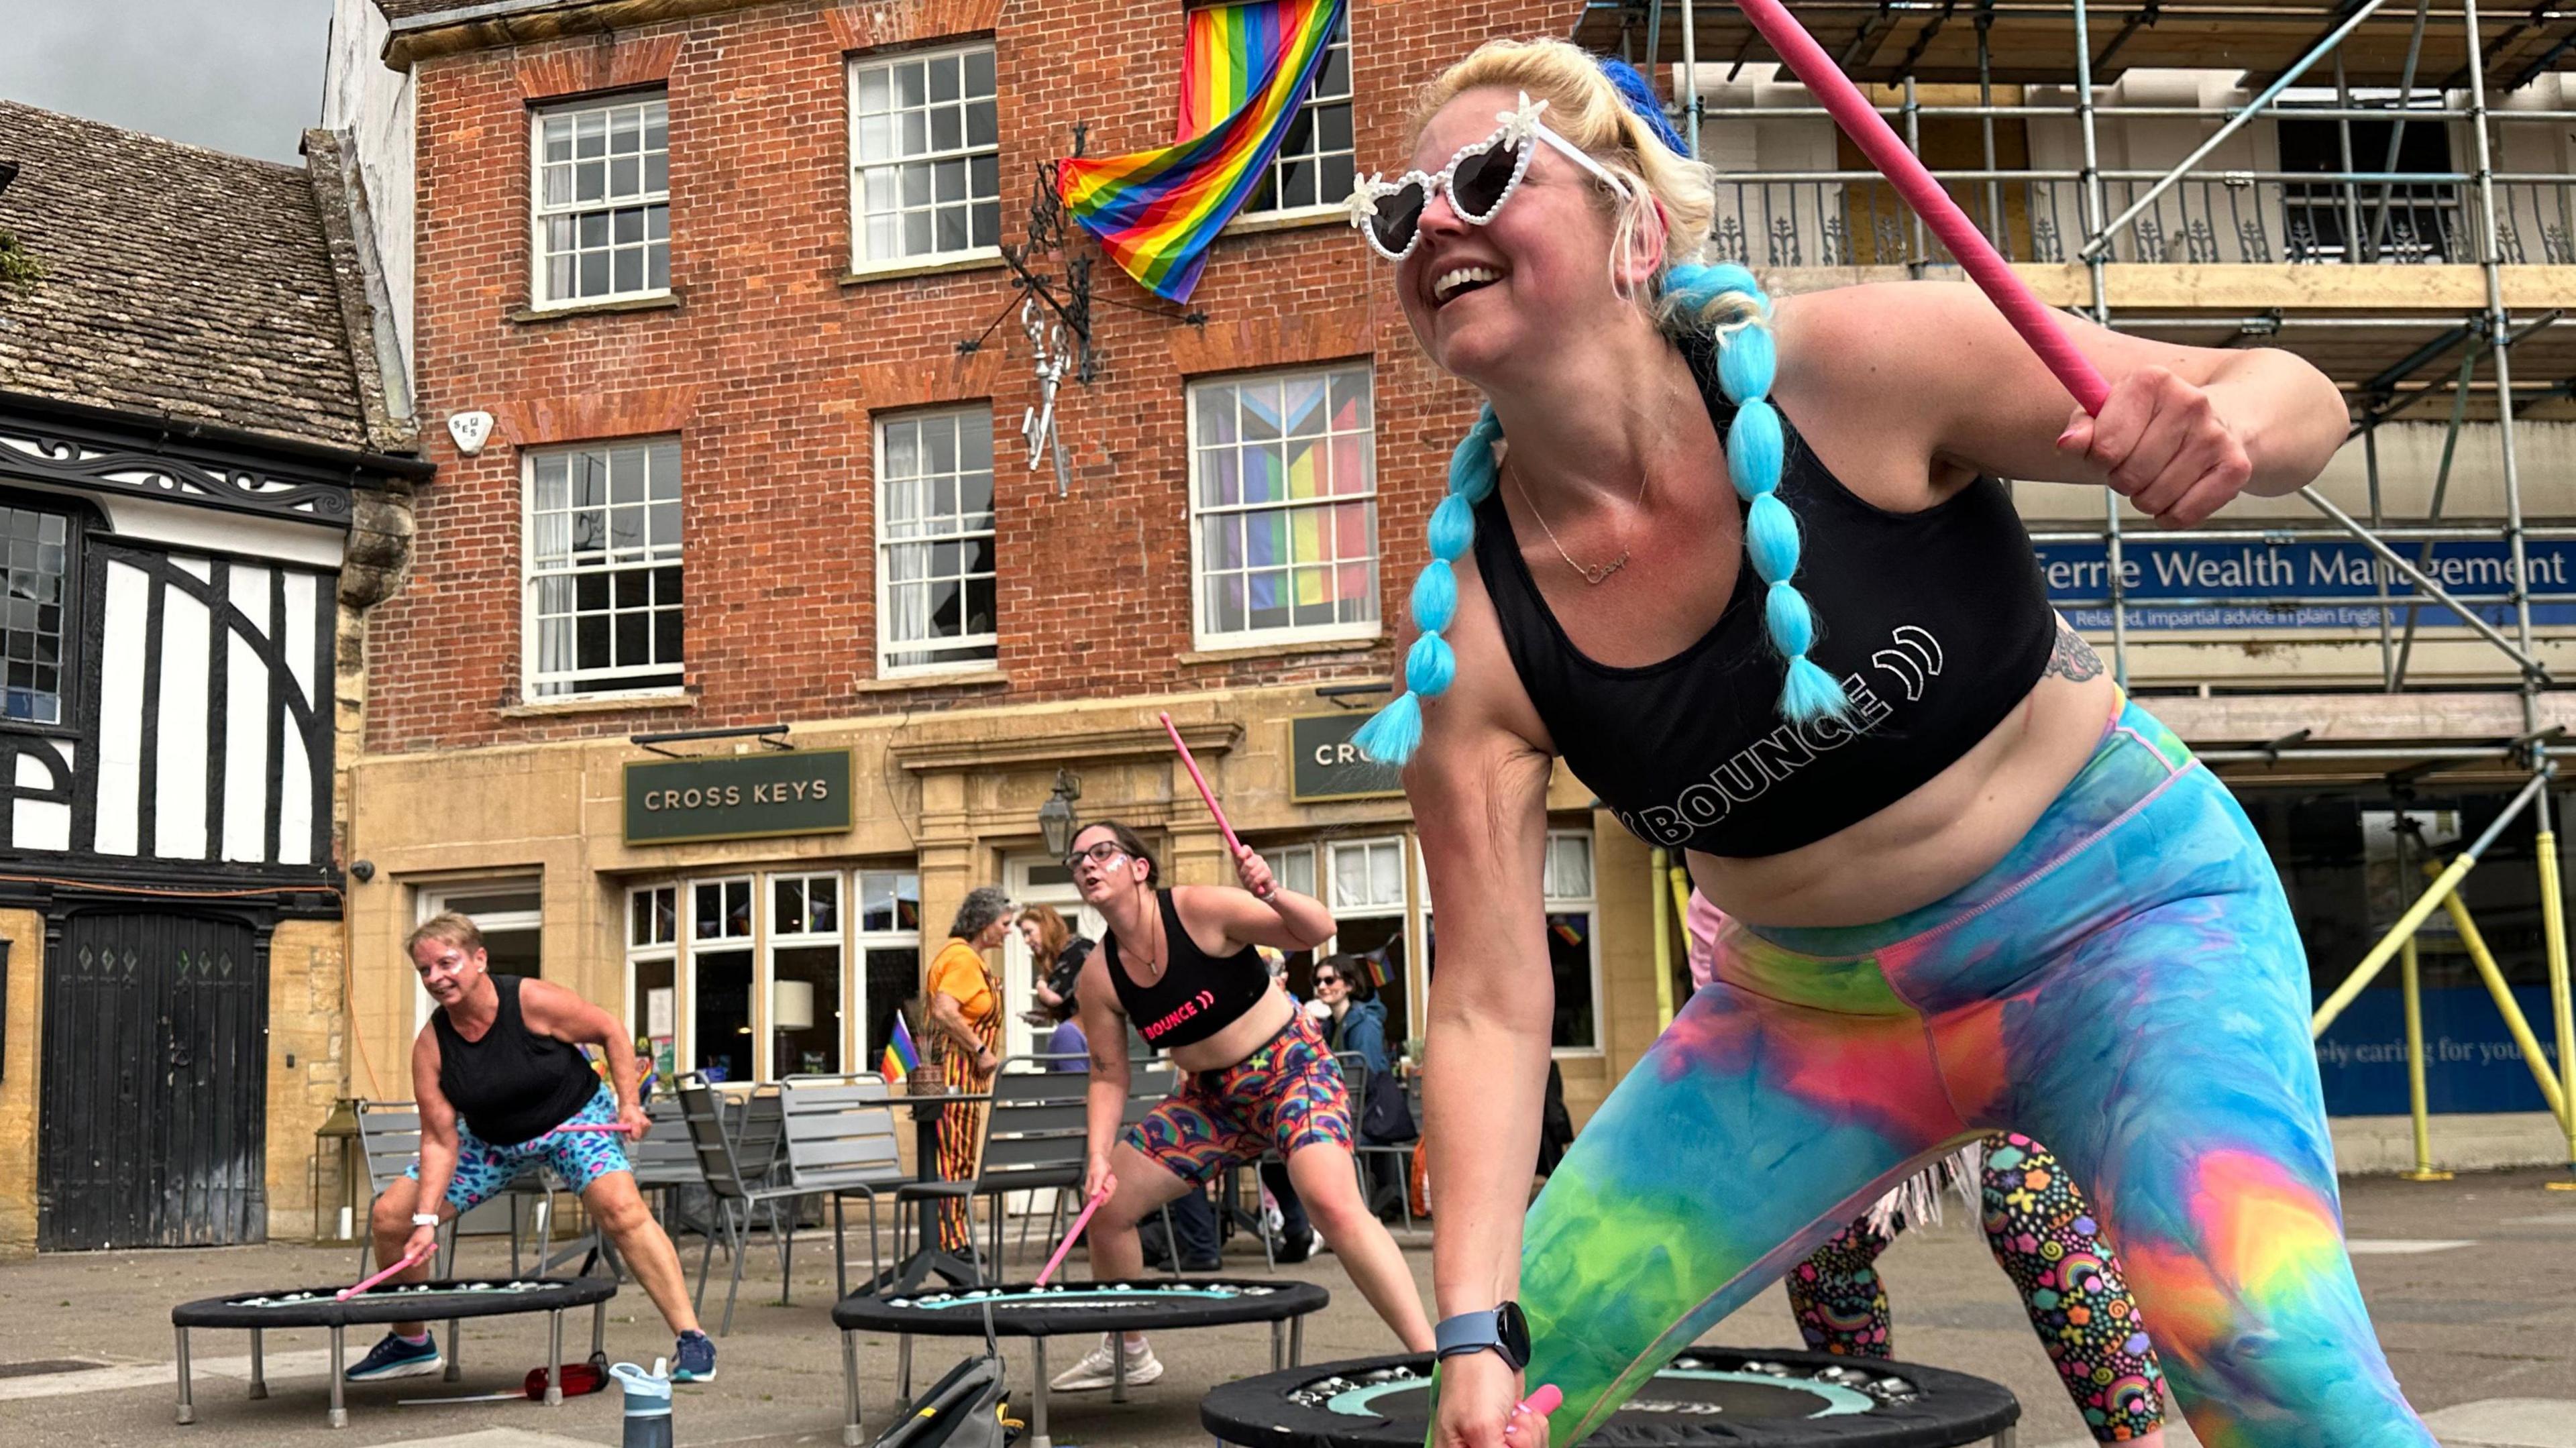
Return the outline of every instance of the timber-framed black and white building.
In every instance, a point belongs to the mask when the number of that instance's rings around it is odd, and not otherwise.
[[[328,134],[311,133],[301,168],[234,157],[0,101],[0,246],[24,259],[0,285],[0,951],[0,1081],[0,1136],[33,1145],[0,1149],[0,1245],[65,1249],[254,1241],[268,1232],[272,1185],[301,1188],[318,1099],[337,1094],[343,880],[335,849],[335,776],[344,674],[361,660],[355,621],[401,570],[411,485],[426,476],[402,414],[399,362],[382,363],[359,200]]]

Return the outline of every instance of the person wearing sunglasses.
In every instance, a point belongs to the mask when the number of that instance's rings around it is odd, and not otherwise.
[[[2346,409],[2327,378],[2283,351],[2169,346],[2069,321],[2071,340],[2111,383],[2099,416],[2085,416],[1976,290],[1948,282],[1858,286],[1771,301],[1746,269],[1702,262],[1719,206],[1711,171],[1684,157],[1643,79],[1560,42],[1491,42],[1426,86],[1404,174],[1362,179],[1349,206],[1428,362],[1483,394],[1427,530],[1432,559],[1411,590],[1404,692],[1355,736],[1363,752],[1404,772],[1443,936],[1427,1002],[1427,1142],[1440,1213],[1434,1252],[1441,1448],[1579,1442],[1666,1362],[1912,1171],[1994,1128],[2047,1141],[2103,1214],[2180,1405],[2203,1441],[2243,1445],[2431,1444],[2378,1349],[2344,1249],[2322,1095],[2307,1034],[2309,971],[2277,876],[2243,811],[2171,731],[2130,701],[2049,605],[2028,536],[2000,478],[2110,488],[2164,526],[2195,525],[2243,491],[2280,495],[2312,480],[2342,442]],[[1552,994],[1542,886],[1550,779],[1558,756],[1633,834],[1684,854],[1697,886],[1731,917],[1702,989],[1591,1118],[1523,1220],[1550,1048]],[[1514,1405],[1540,1382],[1562,1390],[1562,1407],[1535,1422]]]
[[[1094,1280],[1125,1281],[1143,1268],[1137,1226],[1157,1209],[1229,1169],[1277,1152],[1315,1228],[1408,1351],[1429,1351],[1433,1337],[1410,1270],[1387,1230],[1365,1207],[1354,1166],[1354,1133],[1347,1088],[1317,1027],[1269,972],[1256,947],[1293,952],[1313,949],[1336,934],[1334,917],[1312,897],[1280,888],[1259,854],[1240,846],[1234,862],[1240,887],[1160,887],[1159,866],[1140,837],[1123,823],[1101,822],[1082,827],[1065,862],[1086,905],[1104,918],[1107,934],[1085,965],[1075,993],[1091,1055],[1085,1197],[1108,1190],[1087,1231]],[[1100,1346],[1050,1384],[1065,1391],[1111,1387],[1122,1353],[1129,1385],[1156,1380],[1163,1370],[1142,1334],[1104,1334]],[[1130,1082],[1129,1025],[1150,1047],[1166,1052],[1181,1074],[1169,1098],[1123,1129]]]

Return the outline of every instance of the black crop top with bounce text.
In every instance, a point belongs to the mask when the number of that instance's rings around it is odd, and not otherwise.
[[[1784,414],[1785,457],[1779,493],[1798,519],[1804,540],[1797,583],[1818,620],[1811,658],[1847,685],[1850,719],[1795,727],[1777,712],[1785,667],[1765,632],[1764,586],[1746,557],[1721,617],[1702,638],[1667,660],[1631,669],[1600,664],[1576,650],[1539,594],[1496,492],[1478,508],[1475,554],[1507,648],[1530,699],[1572,771],[1642,840],[1728,857],[1774,856],[1827,837],[1893,804],[1963,756],[2022,702],[2049,663],[2058,626],[2026,531],[1999,480],[1981,475],[1954,496],[1917,513],[1888,513],[1854,495],[1819,461]],[[1713,345],[1684,347],[1721,437],[1734,415],[1717,386]]]
[[[1266,966],[1251,945],[1226,958],[1211,957],[1198,948],[1181,922],[1170,889],[1155,891],[1169,961],[1160,977],[1150,985],[1135,982],[1124,967],[1116,932],[1109,932],[1103,941],[1109,973],[1119,1005],[1149,1045],[1162,1050],[1183,1047],[1208,1039],[1250,1011],[1270,988]]]

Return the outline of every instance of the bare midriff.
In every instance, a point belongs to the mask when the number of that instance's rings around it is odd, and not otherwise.
[[[1765,857],[1721,857],[1691,851],[1687,858],[1693,882],[1713,904],[1748,924],[1796,927],[1850,926],[1882,921],[1939,900],[1978,878],[2006,856],[2092,756],[2118,703],[2119,691],[2108,675],[2075,681],[2045,674],[2021,704],[1964,756],[1896,802],[1854,825],[1792,851]]]

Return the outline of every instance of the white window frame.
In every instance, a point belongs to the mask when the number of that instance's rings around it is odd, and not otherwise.
[[[792,870],[765,873],[761,878],[757,905],[762,927],[762,946],[756,964],[755,990],[771,1020],[775,1017],[777,984],[776,955],[781,949],[836,948],[840,953],[836,999],[841,1029],[837,1055],[841,1064],[828,1075],[851,1071],[850,1019],[847,1004],[850,997],[849,882],[838,870]],[[836,895],[836,928],[826,932],[784,930],[776,916],[776,887],[780,882],[801,881],[809,892],[813,881],[832,881]],[[766,1019],[760,1032],[754,1073],[760,1081],[775,1081],[789,1074],[775,1058],[777,1030]]]
[[[955,46],[854,57],[844,70],[849,128],[846,139],[849,185],[850,267],[854,275],[999,257],[1000,198],[998,112],[998,54],[993,41],[983,40]],[[899,128],[893,139],[893,154],[876,162],[862,160],[860,78],[865,72],[958,57],[960,61],[960,104],[973,99],[965,95],[963,58],[980,51],[995,59],[995,137],[990,145],[969,144],[962,119],[959,147],[927,150],[917,155],[901,154]],[[870,254],[865,174],[871,169],[900,167],[962,159],[967,163],[968,246],[939,250],[934,215],[931,251],[883,256]],[[992,156],[995,174],[995,242],[980,246],[973,243],[974,160],[982,156]],[[898,193],[895,203],[898,229],[905,207]],[[897,117],[904,111],[898,98],[892,111],[873,113]]]
[[[684,1037],[682,1022],[680,944],[685,908],[679,894],[684,886],[675,880],[630,887],[625,893],[625,908],[621,923],[625,962],[624,1007],[621,1018],[630,1039],[650,1033],[638,1028],[642,1004],[637,991],[637,967],[641,964],[670,963],[673,997],[673,1046],[672,1075],[686,1069],[679,1045]],[[667,941],[636,941],[634,930],[636,901],[664,891],[672,892],[672,938]],[[675,1089],[667,1078],[660,1084],[666,1094]]]
[[[596,699],[673,697],[685,694],[687,633],[685,601],[682,606],[682,659],[671,663],[585,671],[577,667],[548,674],[541,669],[541,583],[558,577],[577,581],[589,573],[613,578],[625,572],[653,573],[673,566],[681,570],[684,601],[687,587],[685,497],[666,500],[680,511],[681,536],[663,548],[651,542],[651,515],[658,502],[651,492],[651,459],[656,450],[668,446],[678,458],[679,440],[670,436],[528,449],[521,451],[521,585],[522,700],[534,704]],[[643,449],[647,471],[645,498],[646,542],[639,548],[605,550],[602,563],[541,569],[537,559],[541,516],[537,504],[537,472],[542,463],[559,458],[567,462],[567,503],[570,499],[570,462],[585,453]],[[646,684],[631,688],[580,688],[583,682],[628,676],[646,678],[678,672],[680,682]],[[576,604],[574,652],[578,653],[578,608]],[[612,501],[602,508],[604,520],[617,505]],[[580,510],[568,507],[563,516],[570,520]],[[567,541],[566,560],[578,559]]]
[[[1307,643],[1374,640],[1383,633],[1385,601],[1381,585],[1383,542],[1376,507],[1380,494],[1376,463],[1374,366],[1364,359],[1345,363],[1192,379],[1184,389],[1187,441],[1187,519],[1190,559],[1192,639],[1195,648],[1205,651],[1248,649]],[[1224,633],[1208,626],[1208,560],[1202,548],[1204,519],[1215,514],[1250,515],[1308,507],[1326,510],[1354,502],[1367,506],[1373,551],[1368,561],[1373,618],[1344,623],[1251,628],[1248,595],[1245,610],[1247,628]],[[1365,440],[1361,452],[1369,483],[1363,492],[1327,494],[1317,499],[1209,506],[1202,503],[1199,401],[1203,388],[1237,388],[1306,379],[1323,378],[1326,388],[1327,431],[1315,443],[1328,459],[1335,436],[1359,436]],[[1366,402],[1367,427],[1356,433],[1335,433],[1330,426],[1332,376],[1351,371],[1361,376]],[[1285,576],[1285,585],[1294,590],[1294,571]]]
[[[505,874],[421,883],[416,889],[415,927],[451,909],[451,901],[470,896],[534,892],[541,903],[536,910],[471,912],[468,916],[482,932],[537,931],[540,943],[540,967],[542,971],[543,931],[543,871],[519,871]],[[426,1027],[438,1004],[416,980],[416,964],[406,955],[402,967],[415,972],[416,1027]]]
[[[532,310],[543,311],[577,308],[629,300],[669,296],[671,194],[669,188],[670,131],[667,92],[656,90],[533,108],[529,115],[528,179],[530,259],[529,293]],[[659,191],[642,190],[627,196],[605,196],[596,202],[573,201],[550,209],[545,201],[545,128],[550,119],[655,106],[662,107],[665,168],[664,187]],[[613,288],[615,241],[611,241],[611,291],[586,295],[577,292],[556,297],[549,286],[548,222],[554,218],[638,208],[645,209],[644,286],[622,291]],[[657,287],[651,283],[652,217],[657,206],[662,219],[663,283]],[[649,151],[638,150],[639,169]]]
[[[1591,1046],[1550,1046],[1553,1058],[1600,1057],[1606,1053],[1601,947],[1601,913],[1598,903],[1598,853],[1593,831],[1587,828],[1551,828],[1547,831],[1542,864],[1542,916],[1583,911],[1592,918],[1586,941],[1589,960],[1594,1038]],[[1556,888],[1555,854],[1559,841],[1581,841],[1593,870],[1593,892],[1585,895],[1559,894]],[[1414,853],[1420,873],[1418,878],[1420,939],[1428,939],[1432,931],[1433,906],[1426,859],[1417,848]],[[1409,967],[1421,960],[1421,952],[1412,952],[1408,959]]]
[[[759,1057],[758,1037],[766,1024],[759,984],[762,959],[758,938],[762,915],[758,876],[750,874],[730,874],[684,878],[678,882],[682,892],[679,920],[682,968],[676,984],[685,1008],[678,1049],[678,1064],[682,1073],[699,1070],[699,1014],[696,1008],[698,957],[702,950],[730,952],[738,950],[751,956],[753,979],[748,1008],[754,1041],[753,1076],[757,1081]],[[739,936],[722,935],[702,938],[696,933],[697,889],[711,885],[720,887],[739,883],[752,892],[749,933]]]
[[[1336,32],[1327,49],[1342,51],[1344,90],[1332,95],[1311,93],[1300,103],[1299,118],[1314,117],[1309,135],[1317,138],[1318,149],[1293,159],[1274,155],[1267,167],[1268,183],[1276,197],[1285,165],[1298,160],[1320,163],[1326,155],[1349,155],[1356,175],[1355,132],[1355,80],[1351,67],[1349,10],[1346,6]],[[1274,206],[1257,210],[1248,202],[1237,214],[1238,219],[1263,221],[1337,214],[1345,209],[1349,192],[1347,185],[1336,195],[1318,171],[1318,200],[1314,205],[1292,207]],[[1354,147],[1350,150],[1320,148],[1320,108],[1339,105],[1351,108]],[[1316,71],[1316,84],[1320,87],[1331,64],[1329,52]]]
[[[918,990],[921,971],[928,963],[919,959],[925,933],[920,927],[871,930],[864,925],[868,877],[911,877],[917,909],[920,895],[920,871],[917,864],[907,868],[872,868],[864,866],[851,870],[845,909],[846,932],[849,943],[845,955],[845,971],[851,976],[849,1023],[852,1053],[859,1057],[853,1070],[877,1072],[882,1051],[871,1052],[866,1025],[873,1011],[868,995],[867,954],[870,949],[913,949],[917,962],[915,986]],[[917,1040],[916,1047],[927,1059],[927,1046]]]
[[[995,511],[987,514],[982,529],[963,529],[964,512],[941,515],[961,525],[956,532],[917,531],[906,537],[889,536],[889,523],[895,512],[888,502],[893,487],[923,488],[942,475],[923,470],[912,477],[890,481],[886,465],[886,430],[891,426],[937,422],[951,423],[981,415],[987,425],[988,450],[992,445],[990,403],[979,403],[965,407],[891,413],[875,418],[872,439],[875,537],[873,555],[877,625],[876,673],[879,678],[990,672],[998,668],[998,475],[989,456],[984,471],[992,488]],[[981,538],[993,547],[994,630],[942,639],[900,640],[894,637],[894,593],[897,586],[920,587],[921,580],[894,580],[891,559],[895,549],[944,542],[970,543]],[[981,657],[898,664],[892,662],[898,655],[982,649]],[[968,476],[960,428],[958,479]],[[961,621],[969,615],[962,592],[959,600]],[[962,585],[982,574],[960,574]]]

